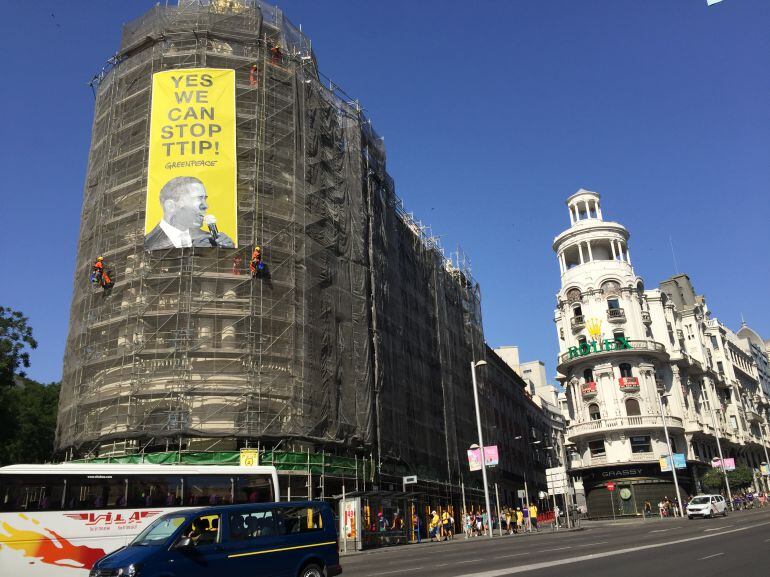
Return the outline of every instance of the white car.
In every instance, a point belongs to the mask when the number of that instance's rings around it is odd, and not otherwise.
[[[696,516],[712,518],[717,515],[720,514],[726,517],[728,513],[725,499],[720,495],[699,495],[692,498],[686,509],[688,518],[691,519]]]

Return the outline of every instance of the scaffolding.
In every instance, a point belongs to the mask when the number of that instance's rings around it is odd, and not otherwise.
[[[235,451],[244,446],[368,460],[374,477],[414,473],[458,487],[464,479],[465,450],[476,438],[467,365],[489,354],[483,339],[479,288],[462,253],[447,257],[436,235],[406,211],[386,170],[385,146],[356,101],[319,73],[310,42],[277,8],[255,0],[210,0],[158,6],[124,27],[120,50],[92,82],[96,98],[57,431],[57,449],[70,458],[142,455],[155,451]],[[238,249],[195,248],[145,252],[143,245],[152,74],[159,71],[195,67],[235,69],[238,172]],[[113,271],[115,286],[108,297],[88,285],[90,266],[96,255],[103,255]],[[248,268],[251,247],[258,243],[270,268],[270,282],[251,278]],[[493,383],[482,381],[482,396],[491,401]],[[508,375],[495,386],[511,387]],[[281,45],[279,59],[269,48]]]

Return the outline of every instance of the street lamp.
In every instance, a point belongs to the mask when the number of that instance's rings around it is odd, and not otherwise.
[[[733,503],[730,486],[719,437],[720,437],[721,432],[718,426],[714,411],[713,404],[709,401],[709,407],[715,432],[714,433],[717,445],[720,461],[721,468],[724,478],[728,495],[728,508],[733,509]],[[706,400],[704,397],[702,404],[706,404]]]
[[[486,508],[488,521],[487,528],[489,538],[492,538],[491,523],[491,512],[489,490],[487,479],[485,451],[484,447],[478,396],[478,388],[476,374],[476,367],[487,365],[487,361],[482,360],[471,362],[471,368],[473,389],[476,417],[478,436],[478,443],[480,450],[481,464]]]
[[[525,503],[524,507],[528,508],[530,503],[529,499],[528,488],[527,478],[526,471],[526,464],[525,462],[524,475],[524,481]],[[514,440],[523,440],[523,437],[520,435],[514,437]],[[527,461],[529,461],[529,449],[527,452]],[[537,441],[534,443],[538,443],[541,441]]]
[[[670,441],[664,409],[662,399],[665,396],[669,396],[669,394],[661,394],[658,392],[657,396],[664,430],[668,456],[673,475],[680,517],[684,515],[683,504],[681,497],[677,474],[676,471],[676,467]]]

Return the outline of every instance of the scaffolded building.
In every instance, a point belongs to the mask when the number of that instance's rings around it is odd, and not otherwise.
[[[309,40],[276,8],[256,0],[215,0],[156,7],[124,28],[120,50],[93,82],[96,100],[57,433],[57,448],[69,458],[145,455],[152,452],[235,451],[244,447],[261,447],[276,462],[284,461],[302,469],[306,453],[308,470],[338,457],[336,472],[375,482],[387,473],[406,472],[456,485],[463,479],[465,450],[476,439],[469,364],[488,355],[482,332],[479,288],[461,258],[448,259],[430,231],[405,212],[386,169],[384,144],[356,102],[319,74]],[[189,248],[145,252],[143,242],[152,75],[160,70],[199,67],[234,69],[236,77],[239,249]],[[108,297],[88,285],[90,266],[96,255],[105,255],[116,284]],[[524,416],[487,424],[489,435],[506,430],[521,434],[540,426]],[[248,271],[249,253],[259,243],[271,272],[269,281],[251,278]],[[511,374],[499,382],[481,377],[482,397],[491,403],[497,389],[523,389]]]

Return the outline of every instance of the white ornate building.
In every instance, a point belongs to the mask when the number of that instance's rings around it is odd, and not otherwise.
[[[675,498],[672,473],[661,471],[659,459],[668,455],[661,412],[662,404],[673,452],[685,454],[687,468],[678,470],[683,496],[699,491],[699,476],[711,466],[711,459],[719,455],[715,438],[719,436],[725,458],[731,457],[758,470],[767,457],[761,440],[767,437],[768,398],[759,385],[757,366],[715,318],[711,320],[704,299],[696,294],[687,276],[680,275],[662,283],[660,287],[648,291],[633,269],[628,244],[629,232],[620,224],[603,220],[599,194],[581,189],[567,200],[571,226],[552,242],[560,265],[561,283],[555,316],[560,348],[556,377],[566,388],[569,410],[567,438],[573,449],[570,468],[585,490],[590,515],[618,514],[639,515],[646,500],[656,504],[663,497]],[[618,490],[611,496],[605,486],[608,481],[615,481]]]

